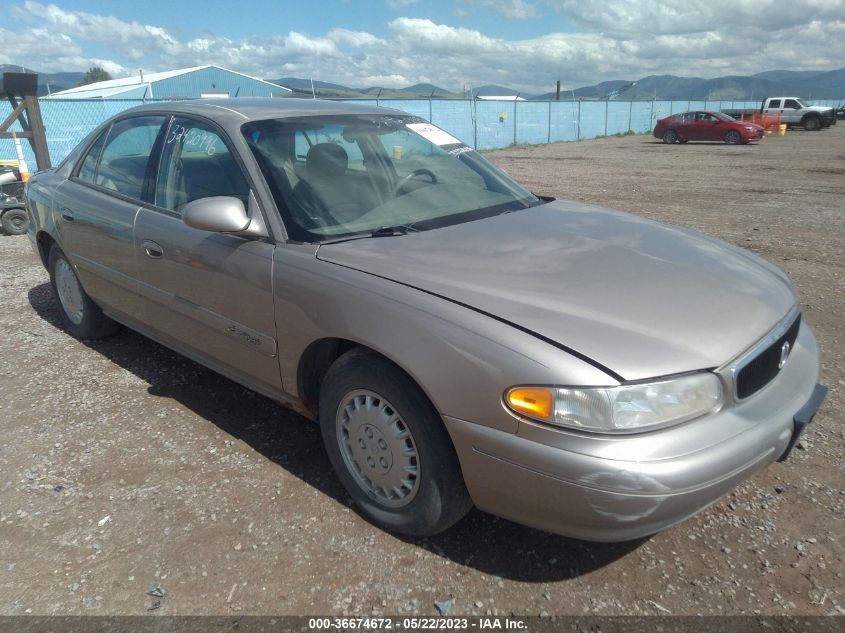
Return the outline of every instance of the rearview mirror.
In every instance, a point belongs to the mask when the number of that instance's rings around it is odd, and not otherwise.
[[[238,198],[227,196],[214,196],[195,200],[186,204],[182,211],[182,218],[184,223],[193,228],[208,231],[226,233],[234,233],[246,230],[250,226],[250,221],[243,204]]]

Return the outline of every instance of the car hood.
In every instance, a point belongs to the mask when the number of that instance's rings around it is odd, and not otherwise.
[[[720,366],[750,346],[777,324],[796,303],[791,283],[783,272],[750,252],[684,229],[649,221],[632,215],[573,202],[557,201],[547,204],[478,221],[404,235],[360,239],[324,245],[317,250],[318,258],[429,292],[500,318],[582,354],[628,381]]]

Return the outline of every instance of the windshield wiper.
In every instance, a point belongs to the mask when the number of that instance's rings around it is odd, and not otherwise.
[[[375,229],[370,232],[370,237],[388,237],[392,236],[405,235],[410,232],[419,232],[419,229],[414,227],[415,222],[407,225],[385,226]]]
[[[406,235],[410,232],[418,232],[421,230],[414,227],[415,222],[406,225],[388,226],[383,226],[372,230],[368,232],[357,233],[319,242],[320,245],[334,244],[349,241],[368,238],[376,238],[397,236]]]

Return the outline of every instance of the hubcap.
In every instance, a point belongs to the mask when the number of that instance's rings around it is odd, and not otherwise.
[[[344,396],[338,408],[336,419],[337,438],[345,464],[357,483],[371,498],[388,507],[402,507],[411,502],[419,489],[419,462],[417,448],[410,430],[391,404],[381,396],[369,390],[356,390]]]
[[[74,325],[78,325],[82,322],[83,316],[83,307],[82,290],[75,274],[67,261],[62,258],[57,261],[55,269],[55,280],[58,296],[62,307],[65,313]]]
[[[27,221],[26,217],[21,215],[15,214],[11,219],[11,223],[14,229],[19,230],[25,227]]]

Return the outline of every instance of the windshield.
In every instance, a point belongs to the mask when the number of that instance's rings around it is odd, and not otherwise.
[[[243,126],[243,132],[270,187],[291,239],[312,243],[393,228],[403,231],[425,230],[487,217],[500,213],[534,206],[542,202],[477,153],[446,132],[419,118],[408,115],[357,115],[313,116],[251,122]]]
[[[806,104],[803,100],[799,99],[795,99],[796,103],[802,108],[806,108],[810,107],[810,106]]]
[[[735,118],[729,115],[725,114],[721,112],[716,112],[712,114],[719,119],[719,120],[728,122],[737,120]]]

